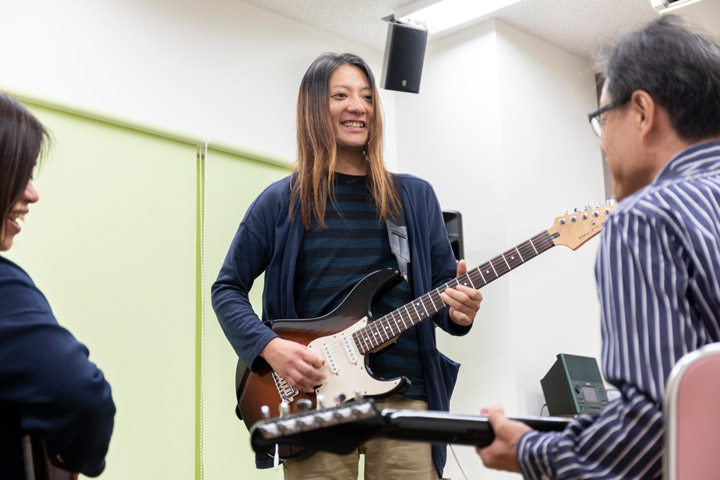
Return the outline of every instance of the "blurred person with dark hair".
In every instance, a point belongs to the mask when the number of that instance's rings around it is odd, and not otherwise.
[[[601,307],[602,363],[604,376],[622,395],[608,404],[599,416],[580,415],[562,433],[540,433],[504,417],[501,406],[485,408],[496,435],[494,443],[478,451],[486,467],[519,472],[526,478],[571,478],[638,479],[661,478],[664,428],[662,410],[666,381],[673,367],[683,355],[720,340],[720,46],[712,37],[686,26],[679,18],[668,14],[622,39],[605,63],[600,108],[588,116],[612,171],[617,207],[604,226],[595,271]]]
[[[88,358],[88,350],[57,322],[46,299],[23,269],[0,255],[0,462],[3,479],[19,480],[26,478],[21,440],[27,433],[39,435],[49,451],[56,455],[67,469],[90,476],[98,476],[105,467],[105,457],[113,428],[115,407],[111,397],[111,390],[101,371]],[[20,233],[30,206],[40,198],[33,184],[33,172],[48,138],[46,130],[36,118],[13,98],[0,92],[0,210],[2,217],[0,232],[0,251],[7,251],[12,247],[15,237]]]
[[[464,260],[456,264],[435,193],[429,183],[411,175],[398,175],[399,187],[383,163],[382,118],[377,88],[370,67],[356,55],[327,53],[314,60],[301,81],[297,107],[298,166],[293,174],[269,186],[251,205],[241,223],[212,290],[213,306],[227,337],[237,353],[254,373],[269,367],[299,391],[309,393],[326,378],[322,370],[324,361],[306,346],[277,336],[254,312],[247,296],[254,280],[264,272],[262,320],[316,318],[331,312],[367,274],[385,268],[399,269],[389,242],[386,221],[402,210],[406,221],[412,269],[408,278],[386,293],[372,310],[376,317],[388,313],[467,271]],[[382,378],[408,377],[413,383],[398,402],[386,402],[380,405],[396,408],[447,410],[459,366],[436,350],[434,324],[454,335],[467,334],[483,298],[478,290],[460,285],[443,293],[441,299],[449,308],[402,333],[395,345],[370,357],[372,372]],[[359,453],[365,453],[365,478],[436,479],[441,475],[447,453],[444,446],[386,440],[371,440],[356,452],[343,456],[320,452],[305,460],[289,459],[284,464],[285,478],[357,479]],[[256,464],[261,468],[273,466],[271,457],[260,455]]]

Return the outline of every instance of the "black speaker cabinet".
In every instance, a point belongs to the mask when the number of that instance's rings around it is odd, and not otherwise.
[[[556,361],[541,381],[541,384],[550,415],[557,416],[571,416],[583,413],[599,413],[608,402],[607,395],[596,360],[591,357],[586,357],[561,353],[557,355]]]
[[[420,83],[428,33],[426,29],[389,21],[388,32],[384,56],[383,73],[381,83],[381,87],[385,89],[413,93],[419,93]]]
[[[462,218],[461,213],[457,211],[448,210],[442,212],[445,225],[454,255],[458,261],[464,258],[463,239]]]

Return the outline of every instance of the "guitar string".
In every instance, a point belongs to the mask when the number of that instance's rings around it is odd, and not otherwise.
[[[549,233],[545,230],[460,276],[408,303],[376,320],[372,321],[348,335],[361,355],[366,355],[376,348],[386,343],[394,341],[397,337],[423,320],[436,314],[448,306],[440,298],[440,294],[448,288],[453,288],[467,280],[472,288],[479,289],[544,252],[555,245],[552,240]],[[329,350],[334,356],[338,351],[342,353],[346,350],[342,340],[325,343],[322,350]],[[441,308],[436,307],[433,296],[437,298]],[[396,313],[405,328],[400,329]],[[417,305],[421,305],[425,313],[417,309]],[[414,306],[415,316],[408,306]],[[478,288],[476,284],[482,279],[482,283]],[[428,307],[432,307],[433,312],[429,314]],[[358,340],[362,340],[365,345],[358,344]],[[391,325],[394,321],[398,331]],[[411,323],[411,327],[407,327],[407,321]],[[521,258],[516,260],[515,253]],[[489,282],[485,274],[491,277]],[[425,299],[431,300],[428,305]],[[479,272],[481,278],[476,278]],[[406,314],[401,311],[405,308]]]
[[[482,274],[481,269],[493,268],[493,277],[488,281],[482,277],[483,282],[478,289],[490,283],[494,280],[525,263],[554,245],[546,231],[544,231],[508,250],[477,267],[391,312],[348,335],[350,342],[355,344],[355,348],[360,355],[366,355],[372,350],[385,343],[392,341],[411,327],[396,333],[390,323],[389,318],[396,312],[406,327],[408,319],[413,327],[429,316],[421,314],[413,315],[407,306],[419,301],[423,304],[423,308],[427,308],[422,299],[426,297],[432,300],[433,293],[439,300],[439,294],[447,288],[452,288],[464,282],[466,277],[474,284],[472,275],[476,272]],[[323,345],[322,351],[317,352],[328,360],[323,351],[328,349],[332,355],[345,354],[346,350],[342,340],[333,340]],[[362,332],[369,334],[364,338],[369,338],[371,348],[362,354],[364,348],[359,345],[355,337]],[[390,331],[393,335],[389,336],[387,331],[388,327],[383,328],[377,323],[390,325]],[[430,316],[434,315],[446,308],[445,302],[438,301],[443,306]],[[519,253],[520,259],[513,258],[515,250]],[[406,309],[409,314],[402,314],[401,309]],[[379,341],[374,339],[374,335],[380,337]],[[510,258],[511,266],[506,255]],[[485,273],[489,274],[490,270]]]

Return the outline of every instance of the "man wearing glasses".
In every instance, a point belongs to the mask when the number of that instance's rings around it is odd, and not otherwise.
[[[486,409],[497,438],[489,447],[477,450],[487,467],[520,472],[527,478],[607,478],[628,479],[660,478],[662,467],[663,424],[662,409],[666,380],[673,366],[683,355],[706,344],[720,341],[720,45],[710,37],[687,28],[678,17],[664,16],[623,39],[613,51],[603,72],[606,79],[600,99],[601,108],[588,116],[613,173],[615,197],[620,203],[604,226],[595,270],[601,307],[603,375],[622,394],[598,416],[580,415],[563,432],[541,433],[504,417],[501,406]]]

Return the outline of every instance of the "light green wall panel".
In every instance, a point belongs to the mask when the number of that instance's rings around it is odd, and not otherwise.
[[[32,207],[25,227],[11,253],[13,258],[29,272],[48,299],[58,320],[91,350],[91,360],[98,364],[111,384],[117,411],[104,479],[193,479],[194,406],[195,179],[193,147],[97,121],[31,105],[33,111],[54,135],[54,147],[36,179],[41,201]]]
[[[256,470],[247,431],[234,414],[235,399],[234,384],[236,355],[225,338],[211,308],[210,289],[243,214],[253,199],[271,182],[290,173],[285,160],[211,144],[206,163],[206,246],[204,326],[204,403],[202,437],[197,435],[200,424],[196,369],[200,356],[197,346],[196,278],[196,145],[191,138],[39,101],[23,100],[53,134],[53,147],[35,180],[41,202],[32,206],[23,231],[8,256],[25,268],[48,298],[58,321],[90,348],[90,358],[102,369],[111,384],[118,411],[103,480],[149,479],[198,480],[203,476],[197,460],[204,454],[204,478],[209,480],[282,478],[282,471]],[[260,313],[261,277],[252,292],[253,303]]]
[[[235,415],[235,393],[234,386],[237,357],[223,333],[210,305],[210,286],[215,279],[239,224],[248,206],[269,183],[290,173],[287,168],[275,167],[252,161],[239,161],[234,156],[210,150],[207,159],[207,183],[206,238],[207,250],[206,317],[205,382],[206,388],[205,439],[206,479],[212,480],[233,479],[256,480],[282,478],[282,470],[256,470],[254,464],[254,454],[250,447],[248,433],[244,425]],[[259,315],[261,308],[262,276],[255,283],[251,296],[253,305]]]

